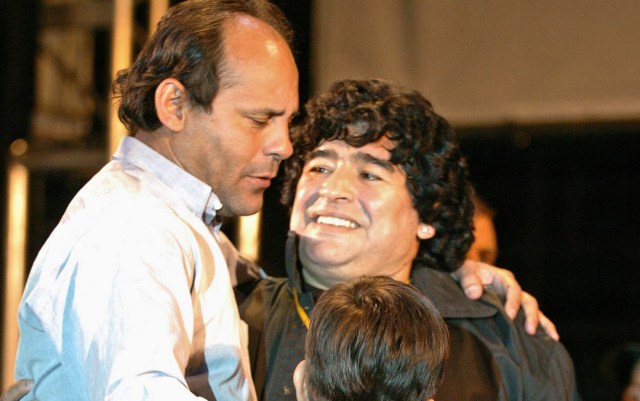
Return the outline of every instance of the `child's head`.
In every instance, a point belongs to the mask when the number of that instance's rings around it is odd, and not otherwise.
[[[299,365],[294,375],[298,401],[344,401],[369,400],[425,401],[433,397],[441,378],[448,352],[448,331],[439,313],[430,301],[414,287],[387,277],[377,276],[361,278],[338,285],[324,293],[314,308],[306,341],[306,360]]]

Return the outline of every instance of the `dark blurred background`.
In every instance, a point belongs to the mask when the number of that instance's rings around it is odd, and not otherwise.
[[[631,113],[621,117],[536,121],[451,122],[457,129],[478,192],[494,210],[499,249],[497,265],[512,270],[524,288],[538,298],[543,311],[557,324],[562,339],[575,361],[579,388],[585,401],[612,400],[613,388],[603,373],[601,363],[606,352],[615,345],[627,341],[640,341],[640,213],[637,206],[640,195],[640,116]],[[75,1],[0,0],[0,154],[2,158],[0,197],[3,201],[0,222],[6,227],[7,169],[12,159],[9,149],[16,139],[25,139],[30,145],[32,171],[29,182],[27,264],[31,264],[38,250],[59,219],[72,196],[105,161],[98,156],[105,149],[106,109],[110,78],[110,17],[86,18],[80,29],[89,38],[90,48],[84,61],[92,67],[83,72],[75,69],[46,48],[50,40],[42,32],[57,32],[78,23],[75,5],[84,3],[109,10],[111,1]],[[296,54],[300,71],[301,105],[317,86],[313,78],[314,2],[301,0],[276,0],[297,30]],[[288,226],[287,210],[278,203],[278,185],[268,189],[262,218],[263,226],[260,261],[270,274],[283,275],[283,245]],[[77,93],[58,92],[38,93],[52,88],[37,82],[38,68],[46,57],[63,79],[64,86],[80,88]],[[56,118],[48,103],[65,97],[82,100],[82,95],[91,98],[91,107],[67,112],[64,121]],[[47,127],[59,127],[75,115],[83,121],[81,128],[65,136],[46,137]],[[146,1],[136,1],[137,38],[140,44],[144,39]],[[230,221],[226,231],[233,237],[236,225]],[[67,159],[75,157],[79,162],[69,164]],[[52,151],[67,161],[50,156]]]

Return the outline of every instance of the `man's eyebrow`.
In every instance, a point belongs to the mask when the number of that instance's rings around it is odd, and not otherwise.
[[[395,170],[395,165],[388,160],[385,160],[375,157],[368,153],[362,152],[357,152],[354,156],[354,160],[361,161],[365,163],[377,165],[392,174]]]
[[[285,115],[285,110],[277,110],[269,108],[257,108],[259,109],[254,109],[245,111],[245,114],[250,115],[258,115],[270,117],[276,117]]]
[[[320,149],[316,149],[309,153],[308,160],[309,160],[317,158],[326,158],[334,160],[338,158],[337,152],[333,150]]]
[[[387,160],[385,160],[375,157],[368,153],[364,152],[356,152],[352,157],[353,161],[362,162],[368,164],[373,164],[380,167],[389,172],[392,173],[396,170],[396,165]],[[334,160],[338,159],[338,155],[336,151],[329,149],[317,149],[309,153],[307,160],[318,158],[325,158],[329,159]]]

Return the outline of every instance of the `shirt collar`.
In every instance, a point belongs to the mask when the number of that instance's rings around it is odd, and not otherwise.
[[[220,222],[216,218],[218,210],[222,209],[222,203],[211,187],[187,172],[133,136],[125,136],[112,159],[137,165],[150,172],[160,181],[173,190],[185,203],[191,211],[208,225],[214,224],[218,229]]]

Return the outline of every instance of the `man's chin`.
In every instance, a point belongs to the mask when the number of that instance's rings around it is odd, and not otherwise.
[[[316,265],[328,268],[337,267],[345,264],[352,259],[353,252],[351,252],[352,248],[347,244],[342,241],[334,241],[324,238],[317,238],[301,236],[299,244],[299,251],[301,260],[306,260]]]
[[[218,212],[219,215],[225,217],[250,216],[254,215],[262,209],[263,203],[262,197],[260,200],[250,203],[236,204],[224,205]]]

